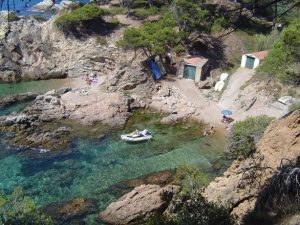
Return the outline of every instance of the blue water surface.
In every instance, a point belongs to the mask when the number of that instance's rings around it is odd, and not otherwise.
[[[50,13],[48,13],[36,12],[32,11],[32,6],[36,5],[38,3],[42,1],[40,0],[7,0],[9,1],[9,5],[8,5],[6,0],[4,1],[0,1],[3,2],[1,10],[6,11],[9,9],[10,11],[14,11],[19,15],[27,16],[32,15],[41,15],[46,17],[50,17],[54,14]],[[79,2],[83,3],[87,3],[90,1],[88,0],[81,0]],[[58,4],[63,0],[56,0],[55,3]]]

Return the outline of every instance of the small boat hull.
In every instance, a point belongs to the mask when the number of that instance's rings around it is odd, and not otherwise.
[[[152,139],[152,135],[149,135],[137,137],[133,137],[129,135],[121,135],[121,139],[128,142],[138,142],[147,141]]]

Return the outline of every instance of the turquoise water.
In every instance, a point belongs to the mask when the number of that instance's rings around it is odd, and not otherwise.
[[[0,141],[0,189],[9,192],[20,185],[24,190],[25,194],[29,196],[42,206],[55,202],[60,202],[78,197],[91,198],[97,201],[98,212],[112,202],[121,194],[111,186],[116,183],[148,174],[154,172],[173,169],[183,164],[197,165],[205,172],[213,176],[217,173],[212,168],[212,162],[222,156],[225,141],[222,135],[203,138],[201,136],[203,127],[197,123],[180,124],[172,126],[159,124],[160,117],[156,115],[145,115],[137,112],[129,121],[124,130],[112,131],[102,140],[95,138],[74,134],[74,138],[70,149],[62,150],[60,154],[52,155],[41,153],[37,150],[27,150],[25,153]],[[137,129],[149,128],[155,137],[152,141],[138,144],[129,144],[120,140],[120,134]],[[89,221],[86,224],[99,224],[99,221],[95,220],[96,215],[91,215],[81,220]]]
[[[69,78],[67,79],[56,79],[46,80],[28,81],[24,81],[16,83],[0,83],[0,97],[3,96],[7,95],[23,93],[30,92],[34,92],[36,93],[49,91],[53,89],[57,89],[70,86],[70,83],[72,86],[72,82],[74,79]]]
[[[7,115],[13,112],[19,112],[23,109],[28,105],[28,102],[27,101],[23,101],[18,103],[17,103],[7,106],[1,107],[0,105],[0,116]]]
[[[0,134],[0,190],[8,193],[21,186],[27,196],[31,197],[39,206],[44,207],[51,203],[57,203],[80,197],[94,199],[97,203],[97,212],[99,212],[121,195],[121,188],[117,189],[115,184],[146,175],[155,172],[174,169],[179,166],[185,164],[199,166],[205,172],[212,177],[218,173],[212,169],[212,163],[223,155],[223,149],[225,145],[224,135],[218,134],[205,138],[201,137],[203,125],[193,122],[174,125],[163,125],[159,124],[161,116],[154,114],[146,114],[137,111],[128,122],[125,128],[121,130],[110,130],[100,125],[95,125],[91,127],[84,127],[71,120],[53,122],[44,126],[45,129],[56,128],[64,125],[72,128],[73,137],[71,146],[56,153],[40,153],[40,149],[22,149],[9,145],[2,140],[4,134]],[[0,84],[0,97],[5,95],[28,92],[42,92],[63,87],[70,86],[70,79],[58,80],[34,81],[11,84]],[[154,134],[153,141],[136,144],[127,143],[120,140],[120,135],[136,129],[148,129]],[[19,111],[25,107],[28,102],[21,102],[0,109],[0,116]],[[97,218],[97,214],[93,214],[79,220],[90,224],[101,224]],[[104,138],[100,139],[96,137],[104,133],[108,134]]]

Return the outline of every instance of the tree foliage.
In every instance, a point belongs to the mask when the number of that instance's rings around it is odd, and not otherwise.
[[[193,195],[196,191],[201,189],[203,187],[207,186],[209,182],[209,179],[207,175],[201,171],[201,169],[195,166],[182,165],[177,168],[176,171],[175,179],[174,179],[176,184],[181,186],[182,192],[185,194],[189,194]]]
[[[206,29],[207,25],[207,22],[208,10],[204,9],[201,5],[202,1],[192,0],[174,0],[173,3],[172,10],[172,14],[174,18],[181,30],[186,31],[190,31],[203,28]]]
[[[105,10],[102,9],[95,4],[87,4],[82,7],[76,9],[70,12],[65,13],[62,15],[56,18],[55,23],[57,26],[62,27],[67,27],[79,25],[89,21],[96,20],[102,20],[102,16],[105,14]]]
[[[273,76],[278,79],[284,83],[287,83],[296,85],[300,85],[300,70],[299,66],[300,58],[300,19],[292,23],[285,29],[284,29],[279,38],[275,43],[273,47],[270,51],[268,56],[259,69],[260,72]]]
[[[208,202],[205,198],[200,195],[199,195],[195,197],[194,197],[185,204],[183,212],[183,223],[181,224],[188,225],[217,225],[215,224],[222,225],[234,225],[236,220],[231,214],[230,216],[230,210],[222,205],[218,205],[212,202]]]
[[[164,216],[156,217],[150,221],[145,225],[235,225],[236,218],[230,214],[230,210],[224,206],[209,202],[203,197],[199,193],[191,198],[184,201],[180,212],[178,213],[176,218],[169,218]]]
[[[239,157],[248,157],[255,152],[256,148],[256,144],[262,136],[266,128],[270,123],[274,119],[267,116],[264,115],[256,117],[251,117],[243,121],[238,122],[234,124],[230,132],[229,138],[228,153],[228,157],[235,159]]]
[[[170,16],[166,16],[157,22],[146,22],[142,27],[138,28],[132,28],[134,27],[129,28],[124,31],[123,38],[119,40],[118,45],[126,49],[132,49],[136,50],[139,49],[143,49],[146,55],[150,56],[154,54],[161,54],[166,52],[170,48],[181,46],[182,33],[175,30],[176,23]]]
[[[53,224],[51,219],[40,212],[37,208],[33,201],[27,197],[23,195],[22,189],[16,189],[11,195],[7,196],[3,194],[0,194],[0,224],[3,225],[51,225]]]
[[[298,85],[300,85],[300,70],[299,66],[300,58],[300,20],[297,20],[292,23],[285,29],[284,29],[279,38],[275,43],[273,48],[271,49],[267,58],[262,64],[259,69],[260,72],[273,76],[283,82]]]

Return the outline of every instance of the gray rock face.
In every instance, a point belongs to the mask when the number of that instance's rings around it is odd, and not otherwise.
[[[141,185],[122,197],[116,202],[111,203],[104,211],[100,213],[100,217],[104,222],[109,224],[116,225],[136,224],[146,220],[151,216],[158,214],[163,213],[172,199],[174,195],[178,190],[177,186],[168,185],[168,186],[162,188],[157,185]]]
[[[35,98],[37,95],[37,94],[29,92],[28,93],[12,95],[7,96],[3,97],[0,98],[0,107],[2,106],[6,106],[14,103],[20,101],[27,101],[35,99]]]
[[[44,23],[42,23],[30,18],[24,18],[10,23],[10,29],[8,29],[7,22],[0,19],[0,81],[11,82],[23,79],[32,80],[71,77],[77,77],[92,73],[101,74],[109,74],[120,65],[129,61],[132,57],[132,53],[127,53],[122,50],[115,47],[109,47],[98,44],[95,37],[89,37],[84,40],[79,40],[75,38],[66,37],[54,24],[54,18]],[[65,6],[69,1],[64,1]]]
[[[0,40],[0,81],[15,81],[22,78],[31,79],[45,79],[65,77],[66,73],[63,69],[57,68],[55,60],[51,58],[53,47],[50,43],[42,40],[40,24],[36,20],[28,18],[24,18],[18,21],[11,22],[9,31],[5,25],[5,21],[1,23],[0,30],[1,35]]]

